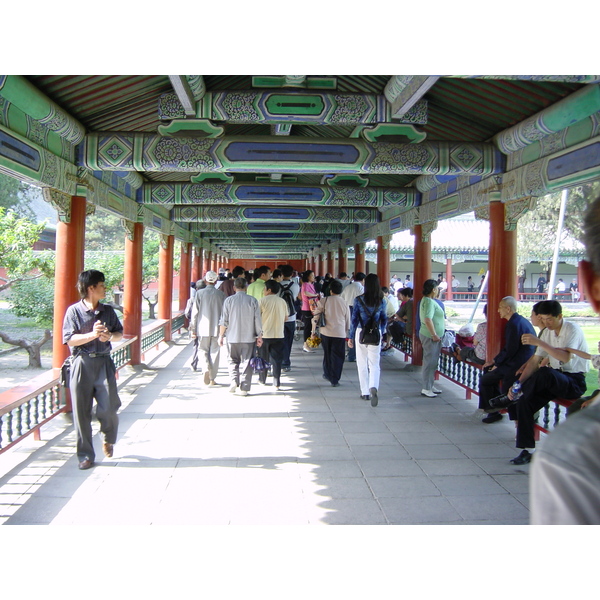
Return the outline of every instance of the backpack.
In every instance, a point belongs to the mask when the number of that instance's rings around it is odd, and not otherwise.
[[[379,324],[375,321],[375,316],[378,308],[374,307],[372,312],[371,312],[367,321],[363,327],[359,338],[359,342],[364,345],[368,345],[379,346],[381,343],[381,333],[379,328]],[[369,312],[362,298],[359,296],[358,298],[367,312]]]
[[[288,308],[288,316],[292,316],[296,314],[296,309],[293,295],[291,291],[291,287],[294,282],[292,281],[285,287],[282,282],[281,286],[280,297],[285,300]]]

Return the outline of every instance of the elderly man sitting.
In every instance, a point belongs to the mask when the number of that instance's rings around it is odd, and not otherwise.
[[[482,419],[483,423],[489,424],[501,420],[502,416],[497,410],[490,407],[489,401],[500,394],[500,384],[502,384],[502,393],[506,394],[516,379],[516,373],[530,358],[534,353],[535,349],[532,345],[522,343],[522,335],[527,334],[536,335],[533,327],[529,321],[517,313],[518,303],[514,297],[508,295],[499,302],[498,312],[501,318],[507,320],[505,331],[505,344],[499,354],[490,362],[484,363],[484,373],[480,379],[479,394],[479,407],[489,414]]]
[[[589,370],[588,361],[569,352],[564,348],[573,348],[584,352],[588,351],[584,333],[576,323],[563,319],[561,306],[558,301],[548,300],[541,303],[538,310],[545,327],[539,338],[533,334],[523,334],[523,343],[538,346],[535,355],[531,357],[520,372],[519,380],[522,384],[522,396],[515,397],[510,389],[506,398],[495,398],[490,403],[491,407],[502,408],[508,407],[510,418],[517,421],[516,446],[523,451],[511,461],[514,465],[528,464],[535,448],[534,425],[534,414],[553,398],[577,399],[583,395],[586,389],[585,373]],[[549,361],[549,366],[540,366],[546,357]]]

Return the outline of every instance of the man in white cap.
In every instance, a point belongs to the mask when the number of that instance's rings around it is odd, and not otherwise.
[[[219,329],[219,324],[226,295],[214,286],[219,277],[215,271],[208,271],[205,276],[206,287],[197,291],[194,301],[190,323],[191,336],[197,346],[197,356],[204,374],[204,384],[214,387],[219,366],[220,348],[218,341]],[[192,367],[195,371],[196,366],[192,360]]]

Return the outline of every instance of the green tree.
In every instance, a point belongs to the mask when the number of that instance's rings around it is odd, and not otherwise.
[[[21,217],[34,221],[35,217],[30,205],[32,190],[31,186],[15,178],[0,172],[0,206],[6,210],[11,209]]]
[[[125,229],[121,223],[121,219],[108,212],[97,209],[95,213],[86,218],[86,250],[93,251],[123,251],[125,243]]]
[[[54,263],[49,253],[33,252],[33,245],[39,238],[40,234],[44,228],[44,224],[34,224],[30,220],[18,216],[16,212],[0,207],[0,266],[6,270],[5,276],[0,276],[0,291],[6,290],[19,281],[27,281],[37,279],[43,276],[53,276]]]
[[[38,324],[45,327],[50,327],[53,321],[54,301],[54,279],[44,277],[34,281],[21,281],[14,284],[11,288],[11,292],[9,296],[9,300],[12,312],[17,316],[29,318]]]
[[[33,296],[43,284],[44,276],[53,278],[54,270],[53,252],[35,253],[33,247],[44,227],[44,224],[37,225],[28,219],[20,217],[12,210],[7,211],[1,206],[0,211],[0,264],[6,271],[6,275],[0,278],[0,291],[10,289],[15,292],[11,295],[11,303],[20,297],[24,303],[34,299],[26,296]],[[15,339],[5,332],[0,331],[0,338],[6,343],[25,349],[29,355],[29,367],[41,367],[41,347],[53,337],[47,328],[42,338],[36,340],[20,339]],[[31,284],[32,288],[18,288]],[[23,314],[28,310],[23,306]]]
[[[550,270],[556,239],[562,192],[557,192],[538,199],[536,208],[528,212],[518,221],[517,246],[518,265],[521,272],[530,262],[539,262],[542,270],[546,273]],[[561,243],[565,242],[570,238],[581,242],[583,218],[588,205],[600,192],[600,180],[587,184],[574,187],[569,189],[561,238]]]

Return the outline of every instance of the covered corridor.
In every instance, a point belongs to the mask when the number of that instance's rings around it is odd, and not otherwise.
[[[282,377],[282,390],[278,395],[254,382],[248,398],[229,394],[225,360],[221,362],[217,388],[204,387],[201,375],[188,368],[193,347],[185,334],[175,338],[143,368],[123,368],[119,382],[122,401],[120,434],[113,459],[102,457],[100,435],[96,435],[97,464],[89,471],[78,471],[73,428],[62,415],[42,430],[42,442],[29,441],[0,456],[0,523],[7,525],[188,525],[467,524],[528,524],[528,466],[516,467],[508,462],[514,455],[514,427],[508,420],[486,427],[475,414],[478,401],[464,399],[464,390],[445,380],[439,381],[444,393],[434,400],[420,396],[420,372],[402,361],[400,353],[382,357],[382,376],[377,409],[359,399],[356,364],[346,363],[340,387],[334,388],[321,378],[321,349],[313,354],[302,353],[300,341],[293,344],[292,371]]]

